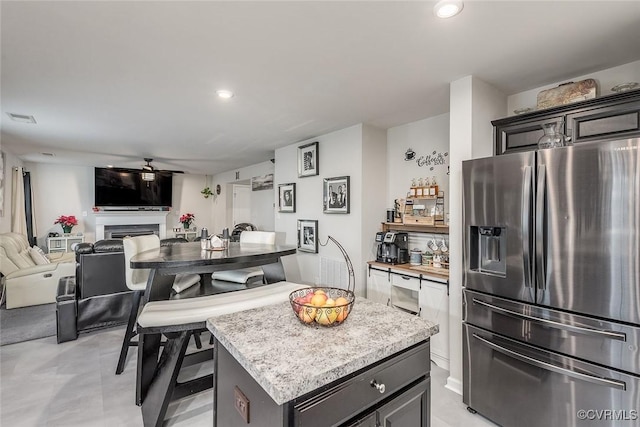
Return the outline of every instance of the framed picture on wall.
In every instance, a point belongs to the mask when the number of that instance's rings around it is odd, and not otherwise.
[[[298,220],[297,224],[298,232],[298,244],[297,246],[299,251],[309,252],[314,253],[318,252],[318,220]]]
[[[252,191],[257,191],[273,189],[273,184],[274,174],[266,174],[268,175],[252,177],[251,180],[251,185]]]
[[[329,213],[348,214],[350,211],[350,176],[343,176],[341,177],[325,178],[323,184],[323,213]]]
[[[319,174],[318,145],[318,142],[315,142],[298,147],[298,176],[300,177],[315,176]]]
[[[278,184],[279,202],[279,212],[296,212],[296,183]]]

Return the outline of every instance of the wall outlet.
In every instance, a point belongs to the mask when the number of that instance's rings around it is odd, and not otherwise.
[[[237,386],[234,386],[234,405],[236,409],[247,424],[251,423],[250,422],[250,410],[249,412],[250,404],[249,400]]]

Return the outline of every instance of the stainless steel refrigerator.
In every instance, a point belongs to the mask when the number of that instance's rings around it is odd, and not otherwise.
[[[463,162],[464,252],[463,331],[463,401],[467,406],[500,425],[508,427],[549,426],[640,426],[640,139],[584,143],[571,147],[517,153]]]

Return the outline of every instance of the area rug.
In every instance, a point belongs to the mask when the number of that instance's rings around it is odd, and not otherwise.
[[[0,346],[57,335],[56,334],[55,303],[46,304],[12,309],[7,310],[3,305],[0,309]]]

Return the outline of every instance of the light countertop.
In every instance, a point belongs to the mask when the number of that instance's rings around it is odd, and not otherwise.
[[[276,403],[280,405],[425,340],[439,331],[438,325],[416,316],[358,297],[350,314],[343,324],[334,327],[306,326],[298,320],[288,302],[215,317],[208,319],[207,326],[216,338],[236,359],[240,364],[262,387]]]

